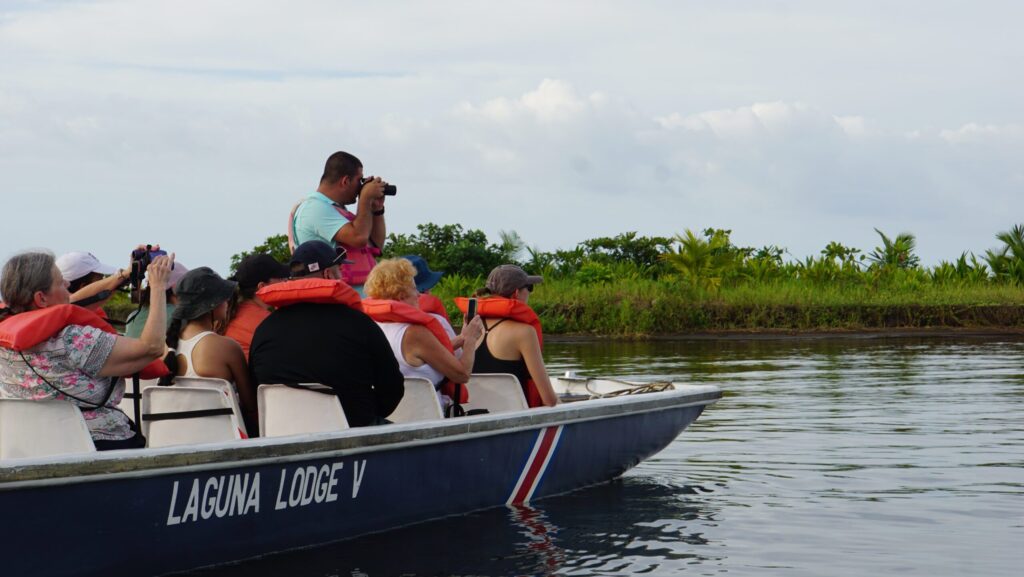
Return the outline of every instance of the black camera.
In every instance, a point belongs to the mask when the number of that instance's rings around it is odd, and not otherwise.
[[[382,188],[383,188],[383,195],[388,196],[395,196],[397,193],[397,186],[392,184],[384,184]],[[371,176],[361,179],[360,186],[365,186],[365,184],[371,181],[374,177]]]
[[[164,256],[168,252],[161,250],[153,250],[151,245],[147,245],[145,249],[136,249],[131,252],[131,267],[128,282],[132,302],[137,304],[140,300],[140,294],[142,282],[145,277],[146,272],[149,265],[156,256]]]

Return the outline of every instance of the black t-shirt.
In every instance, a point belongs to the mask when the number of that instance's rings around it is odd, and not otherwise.
[[[396,408],[404,393],[404,379],[388,341],[379,327],[370,317],[345,305],[300,303],[278,309],[260,323],[254,334],[250,350],[250,368],[257,384],[319,383],[331,386],[337,392],[350,426],[372,425],[377,418],[385,418]]]

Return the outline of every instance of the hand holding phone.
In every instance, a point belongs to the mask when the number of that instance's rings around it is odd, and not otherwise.
[[[477,298],[468,298],[468,304],[466,317],[466,321],[467,325],[476,315],[477,307]]]

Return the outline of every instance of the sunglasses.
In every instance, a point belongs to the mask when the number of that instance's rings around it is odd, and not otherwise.
[[[522,288],[527,290],[528,292],[532,292],[534,288],[534,285],[530,284],[523,286]]]

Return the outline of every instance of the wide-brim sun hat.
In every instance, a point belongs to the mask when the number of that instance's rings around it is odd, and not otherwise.
[[[237,286],[236,282],[223,279],[218,274],[208,267],[200,267],[187,272],[174,288],[174,293],[177,297],[178,301],[173,313],[173,319],[191,320],[208,313],[227,300],[234,294]]]
[[[412,263],[416,270],[416,275],[414,279],[418,292],[422,293],[426,292],[436,285],[444,275],[444,271],[431,271],[427,263],[422,257],[415,255],[409,255],[402,257]]]

